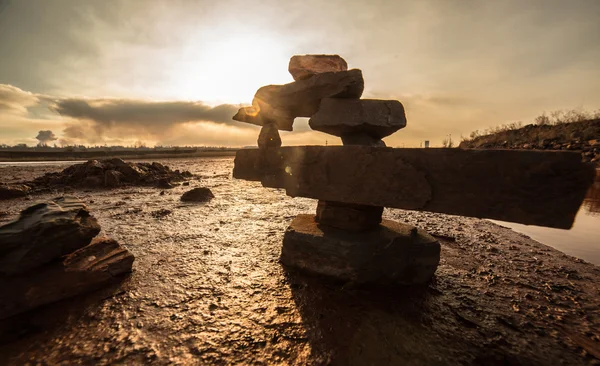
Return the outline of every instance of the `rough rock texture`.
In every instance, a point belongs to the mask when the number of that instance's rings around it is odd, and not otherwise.
[[[359,205],[319,200],[317,207],[315,219],[320,224],[351,231],[362,231],[371,230],[377,228],[381,222],[382,218],[383,207]]]
[[[318,73],[329,72],[346,71],[348,68],[347,62],[343,58],[338,55],[295,55],[290,60],[288,70],[295,80],[299,80],[308,78]]]
[[[0,278],[0,320],[29,310],[53,302],[97,289],[119,279],[120,275],[131,272],[134,256],[114,240],[106,238],[96,238],[88,245],[68,255],[62,262],[47,264],[29,272],[15,276]]]
[[[209,188],[202,187],[198,187],[184,193],[181,197],[181,201],[194,202],[206,202],[215,197]]]
[[[277,127],[273,123],[269,123],[262,126],[257,142],[260,149],[275,147],[281,147],[282,143]]]
[[[330,97],[337,98],[360,98],[364,88],[364,82],[361,70],[354,69],[347,71],[319,73],[307,79],[297,81],[283,85],[269,85],[260,88],[255,95],[251,107],[245,107],[240,109],[233,119],[239,121],[263,126],[267,122],[276,124],[278,129],[292,131],[294,118],[299,117],[310,117],[317,112],[322,99]]]
[[[157,188],[166,189],[171,189],[175,187],[176,186],[170,183],[169,179],[165,178],[161,178],[156,182],[156,186]]]
[[[284,147],[266,157],[260,155],[256,148],[237,151],[233,178],[256,180],[259,176],[264,186],[286,189],[287,195],[348,203],[399,208],[496,219],[527,224],[563,228],[570,228],[577,212],[595,176],[594,165],[581,162],[580,154],[565,152],[442,149],[397,149],[361,146],[306,146],[302,147]]]
[[[106,188],[113,188],[121,186],[134,185],[156,185],[161,180],[165,180],[169,182],[176,182],[185,180],[191,178],[192,174],[187,171],[172,170],[168,167],[156,162],[150,163],[136,163],[126,162],[118,158],[102,160],[90,160],[81,164],[75,164],[65,169],[61,172],[56,172],[48,173],[26,184],[32,187],[32,192],[67,186],[73,187]],[[0,193],[0,200],[2,196]]]
[[[353,233],[317,224],[313,215],[298,215],[289,226],[284,236],[281,257],[282,263],[311,273],[329,276],[341,280],[359,283],[396,284],[408,285],[426,283],[432,278],[440,259],[440,243],[424,231],[408,225],[386,220],[376,229],[368,232]]]
[[[10,199],[19,197],[23,197],[30,193],[31,189],[30,187],[24,184],[0,184],[0,200],[5,199]]]
[[[309,120],[309,124],[312,129],[337,136],[349,136],[357,134],[366,134],[378,140],[392,134],[398,130],[406,126],[406,118],[403,105],[399,101],[393,100],[349,99],[326,98],[321,101],[319,109]]]
[[[0,227],[0,274],[11,275],[26,272],[85,246],[100,232],[100,227],[95,218],[91,216],[85,204],[75,198],[65,197],[55,199],[47,203],[43,203],[32,206],[24,210],[16,221]]]
[[[104,174],[104,186],[110,188],[116,187],[120,186],[123,175],[121,172],[114,170],[106,170]]]

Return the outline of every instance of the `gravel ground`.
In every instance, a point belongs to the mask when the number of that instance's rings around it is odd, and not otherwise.
[[[559,365],[600,364],[600,268],[560,252],[493,223],[478,219],[386,209],[385,218],[407,222],[427,230],[442,242],[441,263],[431,284],[418,288],[364,288],[300,274],[283,268],[278,261],[284,230],[296,214],[314,212],[316,200],[287,197],[283,191],[264,188],[258,183],[231,179],[233,158],[158,160],[174,169],[184,169],[200,176],[189,185],[164,191],[154,188],[129,187],[110,191],[75,190],[0,202],[0,225],[14,219],[19,211],[39,201],[65,193],[84,199],[103,228],[103,234],[118,240],[135,255],[134,272],[120,284],[104,290],[57,303],[1,323],[0,364],[169,364],[375,364],[379,365],[520,364]],[[22,181],[63,167],[2,167],[0,182]],[[216,197],[203,205],[180,202],[182,192],[200,186],[210,188]]]

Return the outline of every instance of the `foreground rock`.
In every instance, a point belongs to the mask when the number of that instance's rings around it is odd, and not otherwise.
[[[429,234],[412,226],[386,220],[374,230],[360,233],[337,229],[317,224],[313,215],[298,215],[291,223],[284,235],[281,259],[283,264],[315,274],[319,274],[345,281],[351,281],[357,283],[375,283],[379,285],[393,284],[406,285],[427,283],[434,274],[440,259],[440,244]]]
[[[350,140],[353,135],[367,135],[379,140],[394,133],[400,129],[405,127],[407,122],[403,105],[399,101],[390,100],[349,99],[329,98],[325,98],[321,102],[318,112],[311,117],[309,124],[312,129],[344,138],[347,135]]]
[[[0,278],[0,319],[2,319],[66,298],[94,290],[120,280],[122,275],[131,272],[134,256],[114,240],[106,238],[100,238],[92,240],[92,243],[70,254],[61,262],[48,264],[31,271],[16,276]]]
[[[95,289],[108,283],[123,273],[130,272],[134,256],[115,241],[107,238],[92,240],[102,229],[83,203],[75,198],[64,197],[48,202],[35,205],[23,210],[17,220],[0,227],[0,320],[40,306]]]
[[[12,275],[26,272],[68,254],[89,244],[92,239],[100,232],[100,227],[95,218],[91,216],[85,204],[74,198],[58,198],[53,201],[36,205],[24,210],[16,221],[0,227],[0,274],[7,275]]]
[[[273,123],[281,130],[292,131],[294,118],[299,117],[310,117],[316,113],[323,98],[360,98],[364,88],[364,82],[361,70],[354,69],[347,71],[319,73],[307,79],[297,81],[283,85],[270,85],[260,88],[256,93],[251,107],[244,107],[232,118],[235,120],[263,126],[266,122]]]
[[[63,186],[93,188],[114,188],[122,186],[134,185],[155,186],[160,182],[179,182],[190,178],[194,175],[187,171],[172,170],[168,167],[156,162],[150,163],[140,163],[126,162],[118,158],[102,160],[90,160],[84,163],[72,165],[61,172],[53,173],[48,173],[28,183],[31,186],[33,191],[59,187]]]
[[[214,198],[214,196],[210,189],[205,187],[198,187],[200,188],[195,188],[189,191],[184,193],[181,197],[181,201],[188,202],[206,202]]]
[[[308,78],[318,73],[329,72],[346,71],[348,68],[347,62],[343,58],[338,55],[296,55],[291,58],[289,63],[288,70],[294,79],[295,80],[300,80]]]
[[[363,205],[390,207],[493,219],[560,228],[570,228],[588,189],[594,180],[595,172],[593,165],[581,163],[580,154],[564,152],[439,149],[395,149],[361,146],[307,146],[279,148],[275,153],[264,156],[256,149],[246,149],[236,152],[234,178],[254,180],[260,179],[264,186],[286,189],[287,195]]]

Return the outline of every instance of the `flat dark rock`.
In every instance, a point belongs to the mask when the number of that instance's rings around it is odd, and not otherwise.
[[[76,198],[62,197],[46,203],[37,204],[22,211],[18,219],[13,222],[0,227],[0,274],[11,275],[26,272],[74,251],[89,244],[93,238],[100,232],[100,227],[95,218],[91,216],[86,205]]]
[[[349,136],[346,140],[350,142],[352,135],[367,135],[377,140],[381,139],[392,134],[400,129],[405,127],[407,122],[403,105],[398,100],[349,99],[326,98],[321,101],[320,106],[316,114],[311,117],[309,124],[312,129],[340,137]]]
[[[198,187],[184,193],[181,197],[181,201],[190,202],[206,202],[214,198],[214,196],[210,189],[205,187]]]
[[[366,232],[354,233],[317,224],[313,215],[298,215],[292,222],[284,235],[281,259],[283,264],[315,274],[323,275],[346,281],[384,285],[398,284],[403,285],[422,284],[428,282],[437,268],[440,258],[440,244],[429,234],[412,226],[388,220],[384,220],[376,229]]]
[[[358,99],[362,94],[364,87],[364,82],[361,70],[355,69],[347,71],[318,73],[307,79],[297,81],[283,85],[269,85],[260,88],[255,95],[251,107],[245,107],[240,109],[233,119],[239,121],[259,125],[267,123],[274,123],[278,129],[290,131],[293,129],[293,122],[295,117],[310,117],[316,113],[323,98],[351,98]]]
[[[301,147],[284,147],[262,156],[256,148],[237,151],[233,177],[261,181],[265,187],[285,188],[288,195],[338,202],[426,211],[515,222],[526,224],[570,229],[577,212],[595,176],[594,164],[582,163],[580,153],[501,150],[425,149],[401,149],[361,146],[305,146]]]

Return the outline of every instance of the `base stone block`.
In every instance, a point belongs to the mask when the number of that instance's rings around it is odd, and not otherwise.
[[[431,279],[439,263],[440,257],[440,243],[424,231],[409,225],[383,219],[379,227],[371,231],[363,232],[349,232],[316,223],[314,215],[298,215],[292,222],[284,234],[281,262],[285,265],[315,274],[323,275],[346,281],[384,285],[409,285],[426,283]]]

